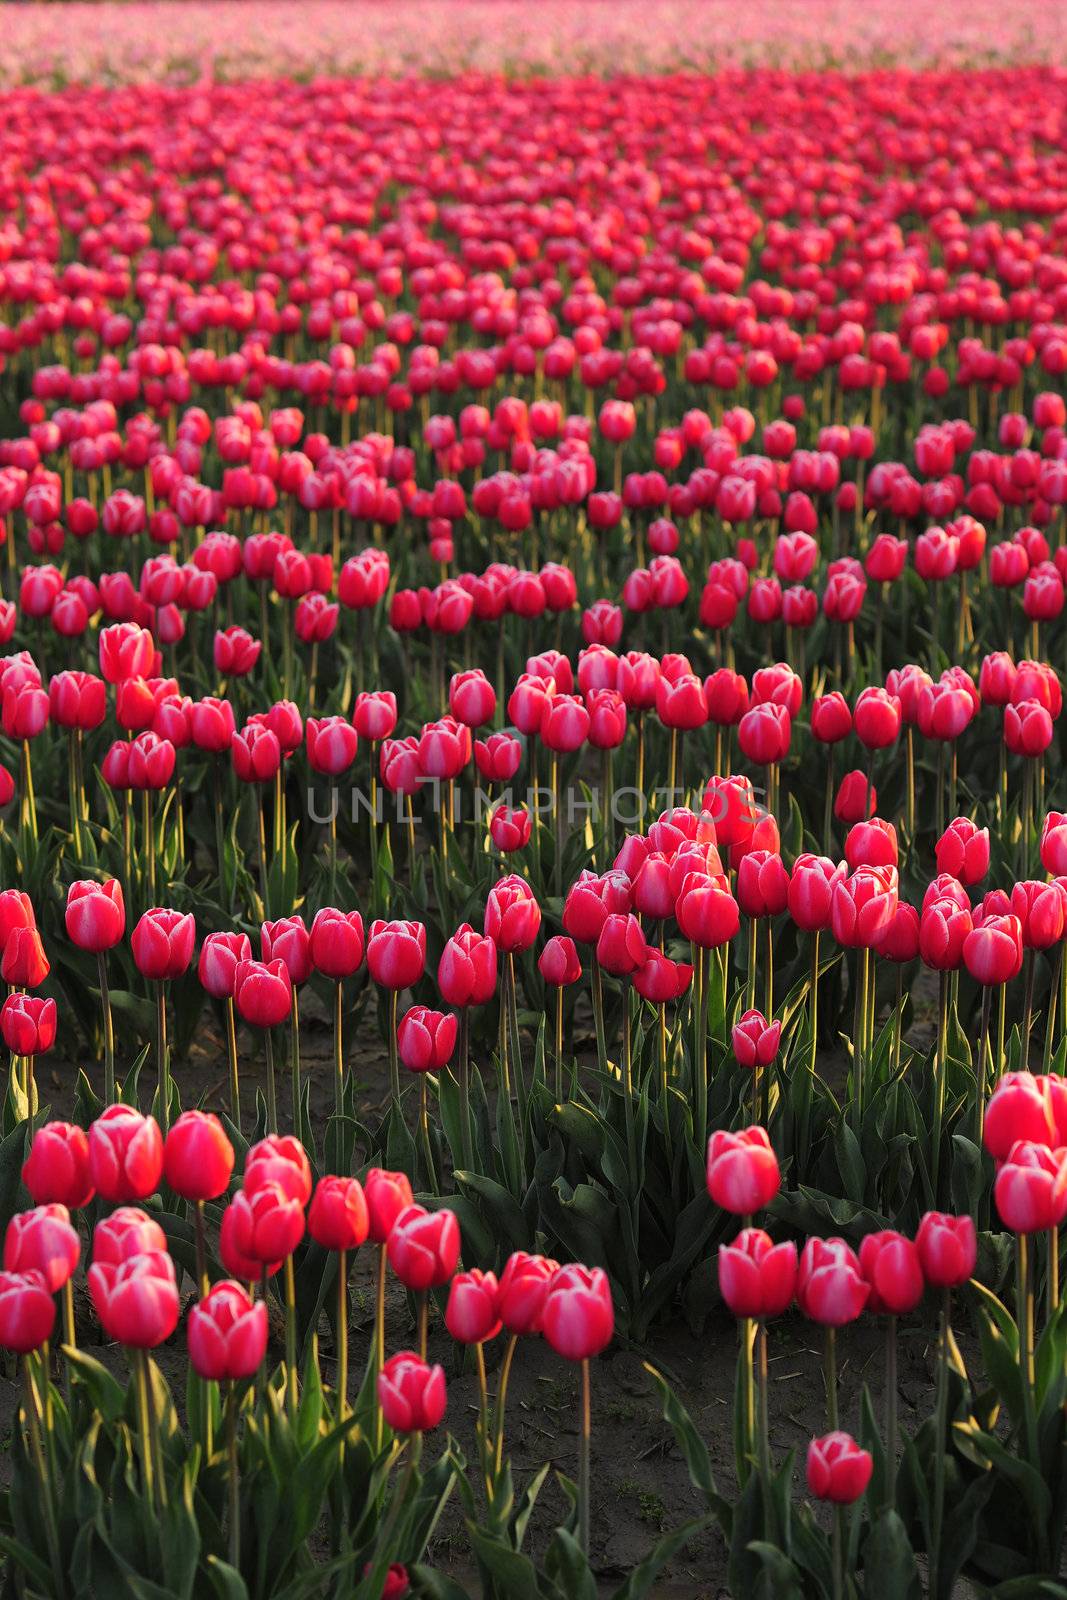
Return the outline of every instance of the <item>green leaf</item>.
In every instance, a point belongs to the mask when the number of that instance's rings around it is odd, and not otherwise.
[[[914,1553],[902,1520],[895,1510],[886,1510],[874,1521],[863,1549],[864,1591],[865,1600],[913,1600],[920,1600],[922,1591]]]

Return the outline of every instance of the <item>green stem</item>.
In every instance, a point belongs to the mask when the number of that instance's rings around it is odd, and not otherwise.
[[[98,977],[103,1021],[105,1056],[104,1097],[105,1105],[113,1104],[116,1097],[114,1035],[107,971],[107,962],[106,953],[102,951],[97,954]]]
[[[24,1401],[23,1406],[32,1457],[40,1480],[43,1514],[55,1595],[60,1600],[68,1593],[60,1552],[54,1494],[55,1490],[41,1438],[41,1419],[39,1401],[30,1366],[31,1356],[25,1355],[22,1362]],[[42,1379],[47,1384],[47,1373]]]
[[[290,1420],[294,1420],[296,1415],[298,1391],[296,1346],[297,1342],[295,1279],[292,1253],[285,1257],[285,1316],[286,1382],[287,1404]]]
[[[825,1330],[824,1357],[824,1374],[827,1415],[827,1429],[831,1432],[837,1431],[839,1426],[836,1354],[836,1329],[828,1324]]]
[[[897,1315],[889,1315],[886,1321],[885,1365],[886,1371],[886,1479],[885,1504],[887,1509],[895,1508],[896,1492],[897,1443],[898,1427],[897,1358]]]
[[[940,1592],[941,1545],[944,1513],[945,1467],[948,1444],[948,1385],[951,1295],[947,1286],[942,1293],[938,1355],[938,1368],[935,1413],[935,1446],[933,1504],[932,1510],[929,1594],[936,1599]]]
[[[230,1106],[231,1118],[238,1133],[241,1134],[241,1122],[235,1008],[233,997],[229,996],[226,1001],[226,1030],[230,1086]]]
[[[165,1138],[169,1129],[170,1099],[169,1051],[167,1038],[166,999],[165,981],[159,981],[156,986],[157,1014],[157,1051],[158,1091],[160,1107],[160,1123],[162,1132]]]
[[[339,979],[335,986],[334,1031],[334,1067],[335,1113],[338,1118],[343,1117],[344,1103],[343,1051],[343,999],[342,984]]]
[[[276,1090],[276,1079],[273,1048],[272,1030],[268,1027],[264,1031],[264,1044],[267,1080],[267,1111],[269,1132],[278,1133],[278,1120]]]
[[[348,1369],[348,1256],[344,1249],[338,1252],[337,1355],[337,1388],[339,1420],[343,1422],[347,1415]]]
[[[579,1541],[583,1555],[588,1559],[590,1538],[591,1422],[590,1363],[588,1357],[581,1361],[581,1404],[579,1446],[578,1496],[579,1504]]]
[[[237,1415],[236,1384],[231,1380],[228,1386],[226,1406],[226,1435],[228,1491],[228,1558],[230,1566],[237,1572],[240,1567],[240,1511],[239,1478],[236,1423]]]

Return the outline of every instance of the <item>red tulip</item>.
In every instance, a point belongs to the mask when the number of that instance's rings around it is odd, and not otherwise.
[[[689,986],[693,975],[693,965],[673,961],[653,946],[647,947],[645,963],[633,973],[634,987],[644,999],[657,1004],[665,1004],[679,999]]]
[[[326,976],[336,981],[352,976],[362,964],[365,944],[362,916],[355,910],[347,913],[326,906],[315,915],[310,932],[310,956],[315,968]]]
[[[250,1148],[246,1156],[243,1180],[244,1190],[250,1194],[271,1183],[277,1184],[292,1199],[305,1206],[312,1194],[312,1175],[308,1157],[299,1139],[293,1135],[268,1135]]]
[[[788,909],[796,925],[805,931],[816,932],[829,928],[831,924],[831,902],[834,885],[844,880],[845,874],[844,864],[835,863],[826,857],[805,853],[795,859],[788,890]]]
[[[736,1131],[718,1130],[712,1134],[708,1144],[706,1178],[709,1195],[715,1204],[735,1215],[750,1215],[765,1208],[778,1192],[780,1185],[778,1162],[765,1129],[755,1126]]]
[[[541,910],[533,891],[524,878],[513,874],[497,881],[489,891],[484,921],[484,932],[493,939],[498,950],[504,953],[519,953],[531,947],[536,939],[541,921]]]
[[[107,1336],[132,1348],[143,1349],[155,1348],[174,1333],[180,1313],[180,1303],[171,1256],[161,1252],[148,1252],[132,1256],[120,1264],[94,1261],[88,1272],[88,1286],[94,1307]]]
[[[532,1335],[541,1333],[545,1300],[550,1286],[560,1268],[558,1263],[551,1259],[518,1251],[509,1257],[500,1280],[498,1310],[503,1325],[511,1334]]]
[[[272,921],[265,921],[261,927],[261,949],[263,961],[268,964],[281,960],[287,969],[292,985],[296,987],[306,982],[313,969],[313,959],[309,934],[302,918],[298,914]]]
[[[555,1352],[570,1361],[582,1361],[597,1355],[610,1343],[614,1333],[614,1314],[611,1293],[606,1273],[600,1268],[590,1269],[580,1265],[566,1265],[555,1272],[548,1287],[542,1311],[542,1331],[546,1340]]]
[[[306,725],[306,735],[308,762],[314,772],[330,776],[338,776],[351,766],[357,754],[358,738],[355,729],[341,715],[322,718],[308,717]]]
[[[432,1430],[438,1426],[445,1413],[447,1398],[443,1369],[437,1365],[430,1367],[411,1352],[400,1352],[386,1361],[378,1377],[378,1397],[385,1423],[395,1432],[402,1434]]]
[[[208,994],[217,999],[234,998],[237,967],[241,962],[251,960],[251,944],[247,935],[239,932],[215,932],[207,935],[201,947],[198,963],[198,975],[202,986]]]
[[[831,899],[831,925],[836,941],[849,948],[869,948],[875,945],[890,923],[896,910],[898,892],[896,868],[890,867],[861,866],[849,877],[834,884]]]
[[[775,1246],[767,1232],[757,1228],[748,1228],[741,1231],[730,1244],[720,1246],[718,1254],[718,1278],[721,1295],[734,1317],[764,1319],[782,1314],[791,1304],[795,1290],[797,1271],[797,1250],[791,1241]]]
[[[0,1273],[0,1346],[19,1354],[26,1354],[39,1348],[51,1337],[55,1321],[56,1304],[41,1273],[32,1271],[23,1273],[9,1272]]]
[[[682,881],[676,903],[676,917],[680,931],[695,944],[703,948],[715,948],[729,942],[739,931],[739,909],[736,901],[726,887],[724,878],[705,877],[698,873],[689,873]]]
[[[838,1430],[811,1441],[808,1449],[806,1471],[809,1492],[818,1499],[841,1505],[850,1505],[862,1497],[869,1483],[873,1470],[873,1459],[870,1453],[860,1447],[850,1435]]]
[[[12,929],[5,943],[0,968],[0,975],[5,983],[13,987],[31,989],[38,987],[49,974],[50,967],[40,935],[35,928],[16,927]]]
[[[223,1215],[223,1229],[229,1224],[233,1246],[242,1258],[262,1264],[271,1264],[282,1261],[296,1249],[304,1234],[305,1222],[303,1205],[300,1200],[292,1198],[279,1183],[270,1180],[252,1192],[238,1190]]]
[[[538,960],[538,969],[545,982],[556,987],[569,986],[580,979],[582,970],[574,940],[564,935],[558,935],[548,940]]]
[[[166,1237],[159,1223],[137,1206],[120,1206],[98,1222],[93,1232],[92,1257],[94,1262],[120,1264],[134,1256],[148,1252],[167,1252]]]
[[[1060,942],[1064,932],[1065,897],[1059,885],[1034,880],[1014,884],[1011,893],[1011,911],[1020,921],[1023,949],[1047,949]]]
[[[62,1203],[50,1203],[14,1215],[9,1221],[4,1241],[3,1264],[6,1272],[36,1272],[40,1274],[52,1295],[62,1288],[74,1274],[80,1258],[81,1244],[77,1230],[71,1225],[69,1210]]]
[[[267,1303],[262,1299],[253,1302],[244,1286],[237,1282],[225,1279],[215,1284],[204,1298],[191,1308],[187,1328],[189,1359],[199,1377],[216,1381],[238,1381],[253,1376],[264,1360],[268,1337]]]
[[[997,1163],[1006,1161],[1014,1145],[1021,1141],[1051,1146],[1058,1144],[1048,1083],[1025,1071],[1006,1073],[1001,1077],[987,1105],[982,1125],[983,1145]]]
[[[617,872],[609,872],[599,876],[584,868],[568,892],[563,911],[563,926],[566,933],[579,943],[595,944],[608,914],[625,914],[630,910],[632,902],[632,888],[627,875]]]
[[[88,1137],[89,1171],[92,1185],[102,1198],[113,1203],[145,1198],[157,1189],[163,1172],[163,1143],[159,1127],[154,1118],[143,1116],[132,1107],[116,1104],[107,1108],[90,1126]]]
[[[632,913],[621,915],[609,915],[605,920],[599,935],[596,948],[596,959],[599,966],[612,975],[621,977],[630,975],[643,965],[647,956],[647,948],[641,925]]]
[[[372,1168],[366,1174],[363,1186],[368,1209],[370,1240],[379,1245],[385,1244],[399,1215],[407,1208],[412,1206],[413,1199],[410,1181],[404,1173]]]
[[[355,1178],[327,1176],[319,1179],[314,1191],[308,1215],[308,1230],[314,1241],[328,1250],[349,1251],[357,1248],[368,1238],[369,1216],[366,1198],[361,1184]]]
[[[94,1192],[89,1166],[89,1142],[85,1131],[76,1125],[60,1121],[51,1121],[38,1128],[34,1135],[27,1159],[22,1168],[22,1180],[35,1204],[60,1203],[73,1210],[86,1206]]]
[[[442,997],[447,1004],[458,1007],[486,1004],[495,993],[497,981],[497,954],[495,940],[490,935],[478,935],[469,924],[463,924],[446,943],[438,966],[437,981]]]
[[[929,1212],[922,1217],[915,1239],[924,1276],[930,1285],[940,1288],[955,1288],[966,1282],[973,1273],[977,1256],[977,1240],[974,1222],[971,1217]]]
[[[1018,917],[1010,914],[1003,915],[993,914],[983,918],[965,938],[963,948],[964,963],[970,975],[983,985],[998,985],[1008,982],[1021,971],[1023,955],[1022,930]]]
[[[164,1142],[163,1168],[167,1183],[177,1194],[190,1201],[205,1201],[217,1199],[227,1189],[234,1164],[234,1151],[220,1121],[214,1114],[190,1109],[181,1114],[170,1129]]]
[[[131,934],[131,947],[135,963],[142,975],[151,980],[160,981],[181,977],[191,962],[195,937],[195,924],[192,914],[159,908],[144,912]]]
[[[9,995],[0,1008],[0,1032],[7,1047],[15,1055],[34,1056],[46,1053],[55,1044],[57,1017],[55,1001],[15,992]]]
[[[758,849],[747,852],[738,866],[736,885],[739,910],[747,916],[758,918],[776,916],[785,910],[788,903],[790,878],[779,855],[775,852]]]
[[[358,736],[373,742],[389,737],[394,731],[397,721],[397,697],[390,691],[364,691],[357,695],[352,721]]]
[[[973,885],[985,876],[989,868],[989,832],[987,828],[980,829],[968,818],[960,817],[952,821],[936,843],[936,859],[938,871],[948,873],[967,886]]]
[[[799,1258],[797,1288],[798,1305],[805,1316],[825,1326],[838,1327],[853,1321],[859,1316],[868,1301],[871,1290],[862,1275],[857,1257],[844,1240],[837,1238],[822,1239],[812,1238],[806,1242]]]
[[[455,1014],[435,1011],[423,1006],[414,1006],[407,1011],[399,1024],[397,1039],[400,1058],[408,1069],[414,1072],[439,1071],[451,1060],[455,1047],[458,1025]]]
[[[924,1289],[923,1271],[916,1244],[891,1229],[866,1235],[861,1241],[859,1255],[860,1270],[870,1289],[867,1307],[871,1312],[901,1315],[913,1311],[921,1299]]]
[[[497,1306],[499,1295],[499,1287],[495,1274],[473,1269],[456,1273],[452,1279],[445,1315],[446,1326],[453,1339],[462,1344],[480,1344],[495,1337],[501,1327]]]
[[[1067,874],[1067,814],[1051,811],[1046,815],[1042,828],[1040,847],[1041,861],[1047,872],[1057,875]]]
[[[760,1010],[752,1009],[746,1011],[732,1028],[731,1041],[735,1058],[740,1066],[751,1069],[768,1066],[774,1059],[779,1047],[781,1032],[781,1022],[776,1020],[769,1023]]]
[[[1004,706],[1003,742],[1012,753],[1034,759],[1043,754],[1052,742],[1053,732],[1053,721],[1049,711],[1035,700],[1027,700],[1017,705],[1011,704]]]
[[[376,920],[371,924],[366,951],[367,963],[371,978],[384,989],[399,990],[410,987],[422,977],[425,968],[426,930],[423,924],[410,921],[391,921]]]
[[[1012,1148],[1007,1158],[1000,1166],[994,1182],[994,1196],[1000,1218],[1006,1227],[1017,1233],[1042,1232],[1059,1225],[1067,1214],[1067,1151],[1051,1151],[1046,1144],[1019,1141]]]
[[[397,1216],[386,1242],[389,1264],[400,1281],[410,1290],[422,1291],[445,1284],[455,1271],[460,1251],[460,1231],[455,1215],[446,1208],[431,1213],[412,1203]]]
[[[847,702],[840,692],[835,691],[813,700],[811,708],[811,730],[814,737],[822,743],[835,743],[845,738],[852,729],[852,714]]]
[[[854,730],[861,743],[870,750],[884,748],[893,743],[899,734],[901,725],[901,705],[898,698],[882,688],[870,687],[861,692],[853,712]]]

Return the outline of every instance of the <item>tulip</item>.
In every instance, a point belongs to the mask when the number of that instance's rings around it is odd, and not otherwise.
[[[245,1022],[264,1030],[264,1044],[267,1066],[268,1123],[273,1128],[277,1127],[276,1093],[272,1043],[270,1031],[291,1016],[293,991],[289,969],[281,958],[270,962],[243,959],[237,962],[234,975],[234,1003],[237,1011]]]
[[[22,1168],[22,1181],[36,1205],[59,1203],[71,1210],[80,1209],[88,1204],[94,1192],[89,1163],[89,1143],[87,1135],[79,1126],[59,1121],[50,1121],[33,1133],[28,1156]]]
[[[997,1163],[1005,1162],[1016,1143],[1023,1142],[1052,1147],[1058,1143],[1048,1086],[1028,1071],[1005,1073],[999,1081],[985,1109],[982,1132],[985,1149]]]
[[[873,1472],[872,1454],[861,1448],[848,1433],[835,1431],[810,1441],[807,1456],[806,1473],[809,1492],[818,1499],[828,1501],[836,1506],[852,1504],[864,1494]]]
[[[268,1336],[267,1304],[265,1300],[253,1301],[242,1284],[230,1280],[221,1280],[189,1312],[187,1336],[190,1363],[201,1378],[217,1381],[238,1381],[253,1376],[265,1359]]]
[[[752,1009],[745,1012],[731,1030],[731,1042],[735,1058],[739,1065],[754,1071],[759,1068],[769,1066],[777,1054],[781,1033],[781,1021],[769,1022],[759,1010]]]
[[[398,1026],[398,1042],[400,1059],[409,1070],[421,1074],[431,1071],[440,1071],[451,1060],[457,1036],[458,1021],[454,1014],[435,1011],[423,1006],[415,1006],[408,1010]]]
[[[525,879],[513,874],[497,881],[488,893],[483,931],[493,939],[498,950],[510,957],[531,947],[536,939],[541,921],[541,910],[534,893]]]
[[[303,1237],[305,1225],[303,1203],[289,1194],[279,1182],[270,1179],[251,1192],[246,1189],[238,1190],[223,1216],[231,1216],[232,1242],[242,1256],[265,1265],[288,1259]]]
[[[163,1172],[163,1142],[159,1127],[154,1118],[142,1116],[133,1107],[117,1104],[109,1107],[91,1124],[88,1135],[89,1176],[93,1187],[102,1198],[114,1204],[148,1197],[157,1189]]]
[[[377,1381],[377,1395],[385,1421],[394,1432],[404,1434],[435,1430],[443,1418],[447,1402],[445,1378],[441,1366],[431,1366],[411,1352],[401,1352],[390,1358],[382,1368]]]
[[[842,1239],[809,1239],[801,1252],[798,1269],[797,1300],[803,1314],[827,1327],[836,1328],[856,1320],[867,1303],[871,1291],[862,1274],[859,1262],[855,1254]]]
[[[153,1349],[169,1338],[176,1328],[180,1312],[180,1304],[173,1263],[169,1255],[159,1251],[150,1251],[131,1256],[121,1263],[94,1261],[88,1272],[88,1285],[94,1308],[107,1335],[135,1350]]]
[[[940,1452],[948,1448],[948,1377],[950,1354],[951,1289],[968,1281],[974,1271],[977,1255],[977,1238],[972,1217],[929,1212],[921,1219],[915,1241],[924,1276],[929,1284],[942,1290],[938,1353],[938,1375],[935,1406],[936,1448]],[[935,1574],[940,1561],[940,1546],[944,1499],[944,1474],[942,1465],[935,1473],[932,1519],[934,1548],[931,1553],[931,1568]]]
[[[402,1283],[420,1296],[420,1349],[425,1349],[426,1323],[426,1295],[429,1289],[447,1283],[457,1267],[460,1245],[459,1227],[454,1214],[446,1209],[431,1213],[416,1205],[409,1205],[397,1217],[386,1243],[389,1264]]]
[[[17,1272],[5,1271],[0,1274],[0,1346],[21,1355],[37,1350],[51,1338],[55,1320],[55,1304],[44,1277],[37,1271]]]
[[[447,1004],[458,1007],[487,1004],[495,992],[497,980],[497,948],[493,936],[477,934],[469,924],[463,924],[445,945],[438,968],[437,981],[442,997]]]
[[[56,1035],[57,1017],[55,1001],[15,992],[9,995],[0,1008],[0,1032],[8,1049],[16,1056],[31,1058],[47,1052],[53,1047]]]
[[[338,1296],[337,1309],[338,1371],[336,1388],[339,1399],[339,1415],[343,1419],[347,1413],[348,1333],[348,1252],[359,1247],[369,1235],[369,1211],[363,1188],[356,1179],[345,1177],[323,1177],[316,1186],[308,1215],[308,1230],[318,1245],[338,1252]]]
[[[451,1336],[459,1343],[480,1345],[496,1336],[502,1327],[498,1312],[499,1285],[495,1274],[474,1269],[456,1273],[451,1282],[445,1317],[445,1324]]]
[[[1012,1148],[1006,1160],[1000,1166],[994,1183],[994,1194],[998,1212],[1005,1226],[1020,1235],[1057,1228],[1067,1213],[1067,1152],[1050,1150],[1047,1145],[1019,1140]]]
[[[190,964],[195,936],[195,924],[192,914],[163,909],[153,909],[144,913],[133,930],[131,945],[135,963],[142,975],[154,981],[162,982],[182,976]]]
[[[10,987],[32,989],[40,986],[49,974],[50,966],[40,935],[35,928],[16,927],[12,930],[5,943],[0,968],[0,976]]]
[[[116,877],[101,883],[91,880],[72,884],[67,892],[66,927],[70,940],[81,950],[90,950],[91,954],[98,955],[118,944],[126,930],[126,912],[122,896],[122,885]]]
[[[746,1228],[738,1234],[732,1244],[720,1246],[718,1256],[718,1281],[723,1298],[734,1317],[761,1320],[780,1315],[789,1307],[794,1295],[797,1271],[797,1248],[790,1242],[775,1246],[767,1233],[757,1228]]]
[[[234,1150],[218,1117],[195,1109],[182,1113],[171,1128],[164,1142],[163,1169],[167,1184],[184,1199],[200,1202],[217,1199],[228,1186],[234,1163]]]
[[[935,849],[938,872],[948,873],[968,887],[981,880],[989,870],[989,832],[987,828],[980,829],[967,818],[960,817],[953,820],[938,840]]]
[[[712,1134],[707,1147],[707,1184],[709,1195],[715,1204],[735,1215],[748,1216],[766,1207],[778,1192],[780,1183],[778,1163],[765,1129],[754,1125],[735,1133],[719,1130]]]
[[[70,1221],[69,1211],[61,1203],[50,1203],[14,1215],[9,1221],[4,1239],[3,1264],[5,1271],[15,1273],[34,1272],[40,1274],[50,1293],[55,1294],[67,1285],[77,1267],[81,1250],[80,1237]]]

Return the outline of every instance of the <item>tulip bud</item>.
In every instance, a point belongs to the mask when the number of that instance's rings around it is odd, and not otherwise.
[[[862,1449],[848,1433],[837,1431],[811,1441],[807,1456],[806,1473],[809,1492],[816,1498],[840,1505],[851,1505],[865,1493],[873,1471],[873,1459],[870,1453]]]

